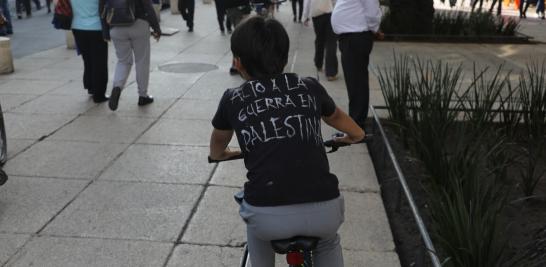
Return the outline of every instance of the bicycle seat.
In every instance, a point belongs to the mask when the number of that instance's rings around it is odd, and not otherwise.
[[[288,239],[278,240],[274,240],[270,242],[275,252],[279,254],[286,254],[293,251],[310,251],[314,250],[317,246],[320,238],[314,237],[297,236]]]

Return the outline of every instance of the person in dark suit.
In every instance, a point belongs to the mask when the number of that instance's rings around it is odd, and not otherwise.
[[[193,23],[194,18],[195,0],[180,0],[178,1],[178,5],[179,13],[180,11],[182,17],[186,22],[188,29],[189,32],[193,32],[194,21]]]

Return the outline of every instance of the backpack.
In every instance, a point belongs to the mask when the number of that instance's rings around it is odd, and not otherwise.
[[[53,19],[52,24],[53,24],[55,29],[57,29],[70,30],[73,17],[73,14],[70,2],[69,0],[59,0],[55,6]]]
[[[102,16],[110,26],[131,26],[136,21],[135,12],[135,0],[106,0],[106,4]]]

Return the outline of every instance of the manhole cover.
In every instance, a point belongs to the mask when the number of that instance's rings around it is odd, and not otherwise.
[[[164,72],[179,73],[197,73],[206,72],[218,69],[217,65],[202,63],[171,63],[159,66],[159,70]]]

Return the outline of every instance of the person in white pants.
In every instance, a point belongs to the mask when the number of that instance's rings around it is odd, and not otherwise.
[[[135,15],[136,21],[130,26],[109,26],[109,33],[104,33],[106,39],[112,39],[118,60],[115,71],[112,91],[109,102],[109,106],[112,111],[117,109],[120,96],[131,70],[134,61],[135,65],[137,86],[139,95],[138,103],[139,107],[153,102],[153,97],[147,94],[148,89],[150,65],[150,26],[153,30],[152,35],[158,41],[161,35],[161,30],[151,0],[135,0]],[[116,1],[114,0],[101,0],[101,11],[107,1]],[[108,23],[103,20],[104,25]]]

